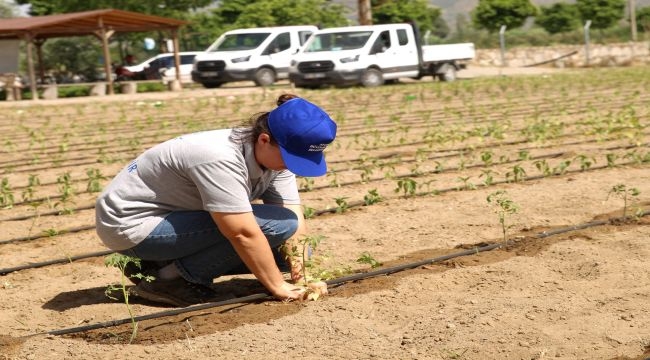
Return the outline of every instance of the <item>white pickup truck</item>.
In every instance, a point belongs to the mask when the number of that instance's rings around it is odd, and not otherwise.
[[[466,43],[443,45],[421,45],[418,30],[413,24],[403,24],[391,24],[330,28],[317,31],[293,58],[289,72],[289,80],[299,87],[318,87],[325,84],[338,85],[353,85],[360,84],[367,87],[383,85],[385,81],[396,80],[400,78],[412,78],[419,79],[428,74],[443,81],[453,81],[456,77],[456,71],[465,67],[465,62],[475,57],[474,43]]]
[[[203,53],[195,57],[192,72],[192,80],[208,88],[216,88],[227,82],[252,80],[259,86],[269,86],[279,79],[286,79],[288,75],[288,69],[292,57],[307,40],[318,27],[306,25],[304,26],[292,26],[240,29],[228,31],[223,34]]]

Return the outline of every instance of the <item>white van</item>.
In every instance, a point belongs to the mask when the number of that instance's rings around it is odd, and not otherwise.
[[[254,81],[258,86],[268,86],[280,79],[288,79],[288,70],[292,57],[318,28],[314,26],[286,26],[282,27],[275,27],[240,29],[229,31],[223,34],[202,54],[195,58],[192,73],[192,80],[208,88],[216,88],[227,82],[250,80]]]
[[[426,75],[430,75],[444,81],[453,81],[456,76],[456,71],[465,67],[464,62],[474,58],[476,52],[472,43],[421,46],[418,28],[413,24],[403,23],[332,28],[322,29],[314,34],[292,61],[290,71],[290,81],[300,87],[317,87],[321,85],[352,85],[359,84],[369,87],[382,85],[386,81],[396,80],[400,78],[413,78],[418,79]]]

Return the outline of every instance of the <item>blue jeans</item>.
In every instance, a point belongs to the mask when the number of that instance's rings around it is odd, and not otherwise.
[[[225,274],[250,273],[239,257],[229,241],[218,229],[209,212],[203,211],[179,211],[171,213],[140,243],[134,247],[120,252],[126,255],[136,257],[146,261],[155,261],[160,262],[173,261],[183,278],[191,282],[207,285],[212,284],[214,278]],[[278,248],[297,231],[298,219],[294,212],[282,206],[253,204],[253,214],[262,231],[266,237],[273,252],[277,263],[282,271],[287,271],[288,267]]]

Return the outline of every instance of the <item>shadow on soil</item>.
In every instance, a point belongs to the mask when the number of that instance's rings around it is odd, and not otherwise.
[[[482,265],[503,261],[516,256],[535,256],[552,245],[560,242],[578,239],[585,241],[592,241],[591,233],[607,234],[637,227],[650,225],[650,219],[644,218],[639,221],[611,224],[539,239],[536,235],[546,229],[528,229],[512,236],[515,242],[507,247],[419,267],[415,269],[402,271],[386,276],[378,276],[347,283],[330,289],[330,295],[318,301],[326,301],[332,297],[352,297],[359,294],[382,290],[391,287],[403,277],[432,272],[442,272],[452,268]],[[304,305],[298,302],[288,303],[269,301],[260,301],[212,308],[205,310],[168,317],[149,320],[141,322],[135,343],[144,344],[157,344],[185,340],[187,336],[194,337],[220,332],[247,324],[263,323],[299,312]],[[123,325],[115,327],[65,335],[69,338],[78,339],[93,343],[127,343],[131,334],[131,325]],[[58,310],[107,301],[102,289],[90,289],[81,292],[62,294],[48,303],[49,308]],[[434,249],[415,252],[391,261],[384,262],[383,267],[389,267],[430,259],[449,254],[457,253],[461,249],[475,248],[484,244],[463,244],[454,249]],[[215,289],[222,287],[225,293],[237,297],[264,292],[258,282],[253,279],[235,279],[215,284]],[[635,358],[617,357],[616,360],[646,360],[650,355],[650,344],[641,355]],[[80,300],[86,296],[91,299]],[[64,305],[65,301],[74,303]]]

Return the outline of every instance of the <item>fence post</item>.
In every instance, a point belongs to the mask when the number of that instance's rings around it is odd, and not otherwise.
[[[505,57],[505,34],[504,36],[507,27],[506,25],[502,25],[499,32],[500,44],[500,49],[502,66],[506,68],[507,64]]]
[[[590,62],[589,41],[589,29],[591,24],[591,20],[587,20],[584,26],[585,47],[585,62],[586,66],[589,66]]]

